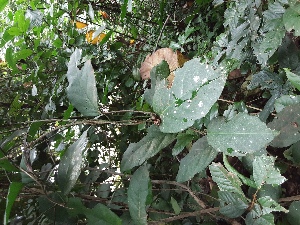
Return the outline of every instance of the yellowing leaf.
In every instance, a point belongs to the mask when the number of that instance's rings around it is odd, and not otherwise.
[[[104,11],[99,11],[99,12],[102,16],[104,19],[108,19],[109,18],[108,14]]]
[[[96,37],[93,37],[94,32],[96,31],[93,30],[91,30],[87,32],[86,35],[86,39],[88,43],[95,44],[99,43],[106,35],[107,34],[101,33]]]
[[[134,38],[133,40],[132,38],[129,43],[131,45],[133,45],[135,42]]]
[[[76,21],[76,28],[78,29],[82,29],[88,26],[87,24],[79,21]]]

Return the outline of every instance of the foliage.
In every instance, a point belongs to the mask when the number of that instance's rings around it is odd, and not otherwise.
[[[299,198],[297,192],[300,157],[299,151],[300,69],[300,1],[275,0],[269,1],[252,0],[214,1],[203,0],[151,1],[130,0],[118,1],[52,1],[10,1],[0,0],[1,73],[0,82],[0,143],[1,219],[4,224],[133,224],[275,224],[298,224]]]

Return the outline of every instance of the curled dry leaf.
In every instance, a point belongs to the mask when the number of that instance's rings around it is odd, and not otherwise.
[[[163,48],[158,50],[152,54],[147,55],[147,56],[145,60],[141,65],[140,72],[142,79],[150,79],[150,72],[152,68],[160,63],[164,60],[168,63],[170,71],[172,72],[173,71],[179,67],[180,67],[178,60],[177,53],[175,52],[173,52],[173,50],[169,48]]]

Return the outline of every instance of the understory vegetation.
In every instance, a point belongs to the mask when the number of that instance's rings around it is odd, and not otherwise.
[[[71,224],[108,225],[184,224],[221,225],[298,225],[300,220],[300,127],[300,2],[296,0],[233,0],[229,1],[215,0],[73,0],[17,1],[0,0],[0,58],[0,218],[4,224]]]

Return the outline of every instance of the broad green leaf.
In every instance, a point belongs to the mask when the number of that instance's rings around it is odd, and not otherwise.
[[[294,6],[287,9],[283,16],[283,22],[287,31],[295,30],[294,31],[295,36],[300,36],[300,3],[299,3],[295,5]]]
[[[172,197],[171,198],[170,204],[171,202],[171,204],[175,214],[178,215],[181,211],[181,209],[176,200]]]
[[[279,169],[275,168],[274,164],[275,160],[275,158],[270,156],[264,155],[260,156],[256,156],[254,159],[253,164],[253,178],[256,185],[259,189],[264,184],[270,184],[279,185],[283,183],[286,180],[285,177],[281,176]]]
[[[257,197],[258,198],[269,197],[278,202],[279,199],[282,195],[282,190],[280,185],[265,184],[258,190]]]
[[[182,182],[186,181],[190,179],[197,173],[199,173],[206,169],[208,165],[212,162],[215,157],[217,156],[218,152],[207,143],[207,137],[203,137],[194,143],[189,153],[181,160],[179,170],[176,178],[178,182]]]
[[[10,0],[0,0],[0,12],[5,8],[9,1]]]
[[[300,115],[299,117],[300,103],[285,107],[282,111],[278,113],[276,118],[271,122],[267,125],[270,129],[274,129],[280,131],[280,134],[276,137],[274,139],[270,144],[271,146],[276,147],[286,147],[300,140]]]
[[[245,222],[246,222],[246,225],[275,225],[274,221],[274,217],[273,214],[267,214],[258,216],[256,215],[252,215],[251,212],[247,214]]]
[[[218,195],[221,201],[220,204],[220,213],[230,218],[235,218],[239,217],[245,212],[248,207],[248,204],[242,200],[240,195],[239,194],[226,191],[218,191]]]
[[[65,153],[61,158],[58,169],[58,183],[59,187],[63,194],[67,195],[71,190],[75,184],[81,172],[82,158],[82,153],[85,149],[87,142],[87,130],[82,133],[82,134],[79,139],[68,148]]]
[[[289,208],[289,213],[288,211],[287,218],[288,220],[291,225],[298,225],[300,220],[300,215],[299,210],[300,212],[300,201],[296,201],[292,202]]]
[[[19,101],[20,97],[20,94],[17,94],[10,106],[9,113],[10,116],[15,117],[19,115],[21,107],[22,107],[22,101]]]
[[[136,166],[138,166],[145,162],[146,160],[155,155],[162,149],[166,147],[170,144],[172,143],[176,136],[175,134],[167,134],[160,132],[159,128],[157,126],[153,125],[152,126],[148,128],[148,134],[141,140],[137,143],[131,143],[128,147],[123,156],[121,163],[121,171],[126,171],[131,169]]]
[[[269,196],[266,196],[258,199],[258,203],[262,206],[262,210],[263,214],[268,214],[275,211],[283,212],[287,213],[288,211],[277,202],[274,200]]]
[[[36,137],[35,136],[40,127],[45,123],[42,122],[33,122],[30,126],[27,137],[27,141],[29,142],[33,141]]]
[[[200,63],[199,59],[195,58],[185,63],[183,67],[178,69],[174,72],[175,76],[172,86],[169,90],[166,86],[166,79],[156,83],[155,92],[153,98],[153,109],[160,117],[162,121],[161,125],[159,127],[162,132],[167,133],[174,133],[179,132],[193,125],[194,121],[203,117],[208,113],[212,105],[216,102],[220,95],[225,84],[226,78],[220,71],[214,69],[209,65]]]
[[[77,48],[71,56],[68,66],[67,78],[68,78],[69,85],[67,88],[67,94],[70,101],[75,108],[81,113],[85,116],[99,116],[98,103],[98,98],[96,86],[96,82],[94,72],[90,60],[87,60],[81,70],[78,69],[78,64],[81,58],[81,51]]]
[[[128,203],[130,214],[136,225],[147,225],[147,220],[146,203],[147,197],[149,193],[149,181],[150,183],[149,173],[146,166],[142,166],[137,170],[135,172],[131,178],[128,190]]]
[[[14,36],[9,34],[9,29],[6,29],[4,33],[3,34],[2,39],[0,44],[0,48],[2,48],[6,43],[14,38]]]
[[[10,213],[14,203],[19,193],[22,189],[24,185],[23,183],[17,182],[11,182],[9,188],[6,201],[6,205],[4,217],[4,222],[3,220],[4,225],[8,224],[9,219],[10,217]]]
[[[272,130],[267,128],[266,124],[260,121],[259,118],[243,113],[239,113],[231,120],[227,122],[222,118],[218,118],[212,121],[209,125],[207,129],[207,139],[209,144],[216,149],[224,153],[233,155],[243,153],[252,153],[262,148],[272,141],[278,132]]]
[[[291,72],[290,71],[289,69],[285,68],[284,69],[285,71],[288,79],[292,84],[293,86],[299,90],[300,90],[300,76],[295,74]]]
[[[87,217],[88,225],[121,225],[121,219],[113,212],[106,206],[102,204],[98,203],[93,209],[87,209],[85,212],[85,216]]]
[[[7,30],[10,35],[14,36],[18,36],[22,34],[22,31],[17,27],[11,27]]]
[[[75,217],[81,214],[85,214],[85,213],[88,209],[83,205],[82,200],[81,198],[73,197],[74,198],[69,198],[66,206],[68,207],[67,209],[68,213],[71,217]]]
[[[244,196],[244,194],[241,188],[242,183],[241,182],[237,176],[229,172],[219,163],[215,163],[213,162],[209,167],[210,172],[213,180],[214,181],[216,182],[218,186],[221,191],[226,191],[239,194],[240,196]]]
[[[172,150],[172,155],[175,156],[179,154],[184,148],[185,147],[189,144],[191,143],[195,136],[191,134],[187,133],[179,133],[176,138],[177,140],[175,145],[173,149]]]
[[[276,112],[278,113],[283,110],[286,106],[293,105],[299,103],[300,103],[300,95],[283,95],[277,99],[276,100],[274,105],[275,107]]]

